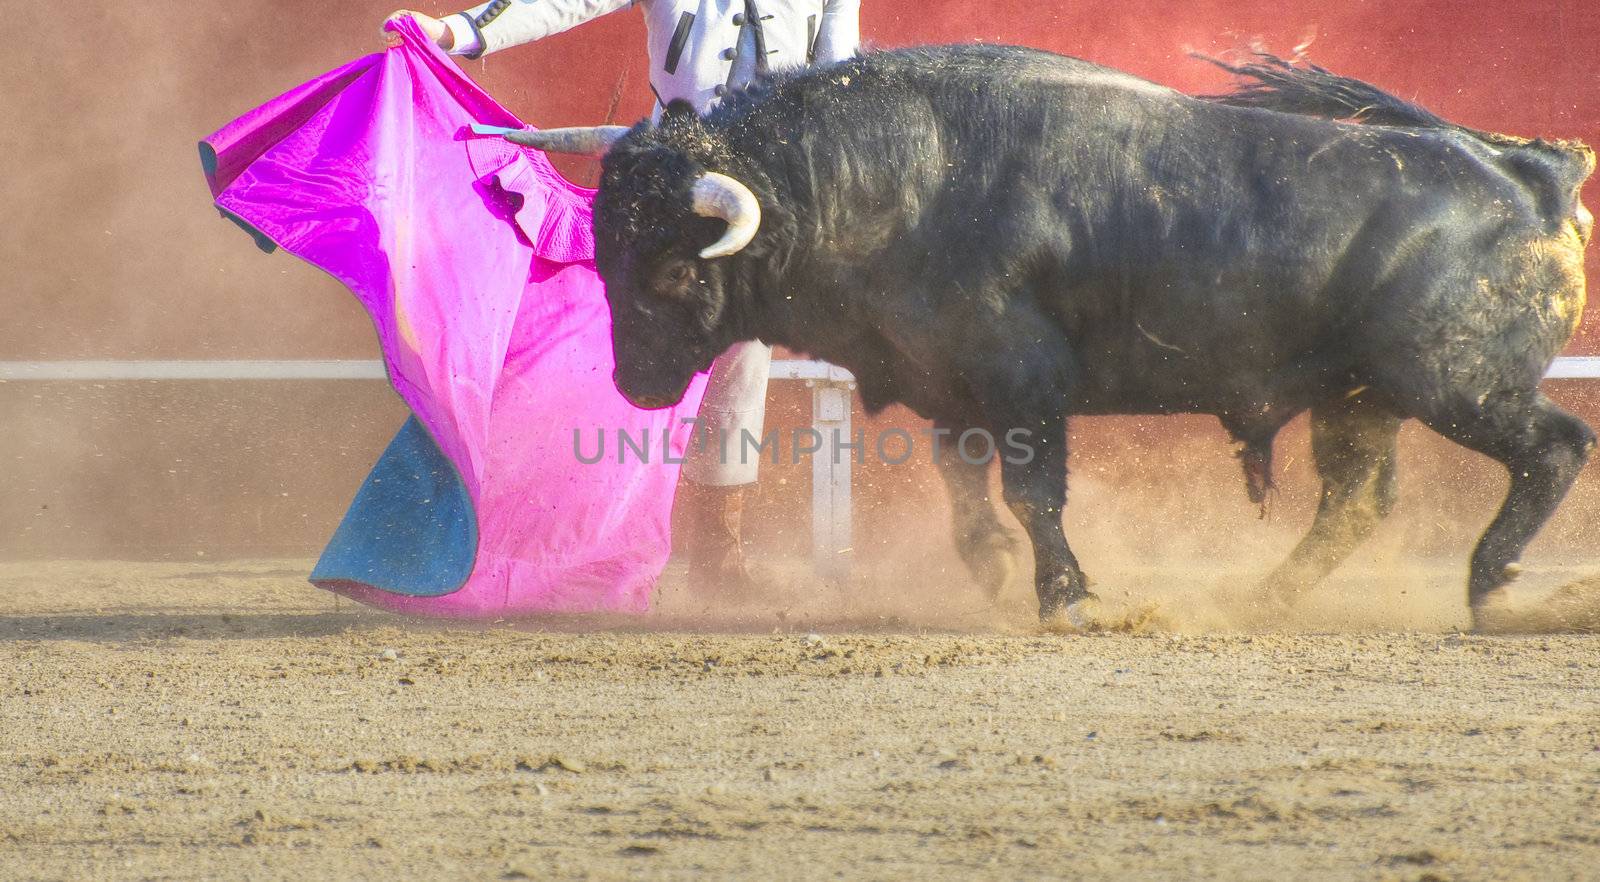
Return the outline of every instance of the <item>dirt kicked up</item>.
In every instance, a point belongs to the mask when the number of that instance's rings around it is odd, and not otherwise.
[[[1133,632],[1060,636],[1030,630],[1022,601],[940,627],[866,610],[762,609],[707,623],[690,597],[668,594],[655,632],[615,622],[470,627],[412,623],[355,608],[304,586],[300,564],[8,564],[0,574],[0,878],[788,878],[1541,879],[1600,877],[1600,637],[1577,634],[1463,635],[1443,627],[1405,632],[1179,634],[1148,617]]]

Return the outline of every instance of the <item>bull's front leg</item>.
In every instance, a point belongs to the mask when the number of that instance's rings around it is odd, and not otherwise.
[[[1062,615],[1075,627],[1083,628],[1090,624],[1086,603],[1093,597],[1087,590],[1086,579],[1067,542],[1062,524],[1067,490],[1067,437],[1065,416],[1048,414],[1028,430],[1027,444],[1031,447],[1031,455],[1010,455],[1001,459],[1004,499],[1031,538],[1035,564],[1035,581],[1041,621],[1048,622]]]

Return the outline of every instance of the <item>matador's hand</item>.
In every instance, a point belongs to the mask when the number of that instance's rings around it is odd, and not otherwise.
[[[453,35],[449,28],[440,20],[415,11],[402,9],[394,12],[385,18],[380,30],[386,45],[390,47],[398,46],[401,40],[398,34],[390,27],[401,18],[409,17],[416,23],[425,35],[443,49],[448,50],[453,47]]]

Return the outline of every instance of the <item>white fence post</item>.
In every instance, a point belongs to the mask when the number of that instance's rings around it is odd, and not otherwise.
[[[812,455],[812,507],[813,559],[815,570],[825,578],[843,580],[849,576],[852,553],[852,464],[858,451],[841,445],[855,443],[852,436],[853,382],[839,379],[807,380],[813,391],[813,427],[822,437],[822,448]]]

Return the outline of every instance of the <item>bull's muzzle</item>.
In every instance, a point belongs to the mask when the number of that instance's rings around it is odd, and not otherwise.
[[[687,389],[687,383],[678,389],[675,394],[670,394],[664,389],[642,389],[624,379],[619,369],[613,375],[613,382],[618,391],[634,406],[646,410],[658,410],[673,406],[680,401]]]
[[[669,407],[673,403],[665,399],[654,396],[645,395],[631,398],[631,403],[636,407],[647,410],[657,410]]]

